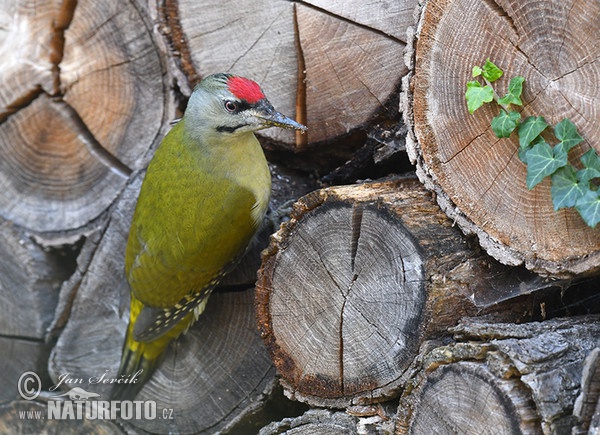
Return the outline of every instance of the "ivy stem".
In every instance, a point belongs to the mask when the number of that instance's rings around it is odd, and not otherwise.
[[[495,102],[500,106],[507,112],[509,111],[509,105],[501,104],[499,100],[500,100],[500,98],[492,84],[487,78],[483,77],[482,77],[487,85],[493,90],[493,97]]]

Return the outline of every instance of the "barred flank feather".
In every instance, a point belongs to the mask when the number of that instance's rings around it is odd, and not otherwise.
[[[203,292],[204,298],[196,298],[193,306],[188,305],[187,314],[178,318],[178,322],[166,322],[172,325],[168,328],[159,328],[162,333],[149,340],[136,340],[136,322],[130,320],[123,348],[121,362],[118,379],[129,380],[135,380],[135,382],[118,384],[114,384],[111,394],[111,400],[134,400],[136,396],[146,381],[150,379],[153,373],[160,362],[165,350],[171,341],[188,330],[205,308],[211,291]],[[156,310],[149,309],[136,299],[132,299],[130,318],[135,320],[143,316],[139,313],[156,314]],[[160,324],[162,317],[158,316],[158,320]],[[171,309],[170,313],[175,314]]]

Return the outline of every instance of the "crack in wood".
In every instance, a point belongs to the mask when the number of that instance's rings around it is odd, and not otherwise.
[[[352,211],[352,225],[351,248],[351,268],[352,272],[355,272],[355,260],[357,252],[359,239],[361,234],[361,227],[363,216],[363,209],[362,205],[358,204],[354,204]],[[353,280],[353,282],[356,278],[356,274]]]
[[[262,39],[273,26],[280,18],[284,13],[283,11],[276,15],[275,17],[258,36],[250,46],[232,62],[227,71],[233,70],[239,61],[245,57]]]
[[[62,114],[64,118],[70,122],[71,126],[76,133],[78,138],[86,147],[90,153],[94,157],[113,172],[122,177],[127,178],[131,175],[132,171],[129,167],[122,162],[99,143],[75,109],[66,102],[61,97],[56,97],[52,100],[56,106],[58,111]]]
[[[351,268],[353,275],[345,294],[342,291],[343,302],[340,311],[339,334],[339,374],[341,391],[344,392],[344,346],[343,328],[345,311],[346,304],[348,300],[348,296],[352,288],[358,277],[358,273],[355,272],[355,260],[359,243],[364,210],[362,204],[354,204],[352,209],[351,238]]]
[[[296,3],[293,8],[294,39],[297,56],[297,79],[296,102],[296,121],[303,125],[307,125],[306,85],[306,67],[303,49],[301,43],[298,23]],[[308,134],[300,131],[295,131],[295,144],[297,149],[302,149],[308,144]]]
[[[7,120],[11,115],[28,106],[40,96],[44,92],[41,85],[36,85],[36,86],[16,99],[12,102],[8,104],[0,114],[0,125]]]
[[[357,22],[343,16],[334,13],[328,10],[317,6],[313,4],[302,1],[293,1],[293,3],[300,4],[307,7],[341,21],[377,34],[400,44],[405,45],[406,42],[383,31],[379,29]]]
[[[518,37],[519,33],[512,17],[506,12],[502,6],[498,4],[495,0],[484,0],[484,3],[491,9],[499,16],[504,19],[509,26]]]
[[[53,84],[52,95],[55,96],[60,94],[60,64],[64,56],[65,32],[69,27],[73,19],[78,0],[64,0],[61,5],[59,13],[55,20],[53,20],[52,27],[52,31],[53,33],[50,45],[51,52],[50,55],[50,61],[52,65]]]

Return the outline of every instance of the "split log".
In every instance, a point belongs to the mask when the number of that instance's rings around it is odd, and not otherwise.
[[[497,318],[520,319],[528,314],[521,304],[502,306],[497,303],[526,289],[548,286],[536,276],[517,277],[513,270],[506,274],[502,266],[472,246],[437,206],[431,196],[413,176],[384,182],[329,188],[306,195],[295,206],[290,219],[272,238],[270,247],[265,251],[256,289],[257,314],[260,331],[288,396],[318,406],[342,407],[382,401],[395,394],[402,385],[402,377],[425,338],[442,335],[463,316],[477,314],[492,306]]]
[[[141,16],[133,2],[52,1],[24,2],[18,0],[3,10],[2,38],[0,48],[9,60],[0,74],[5,85],[0,92],[0,150],[4,157],[0,165],[0,178],[4,193],[0,198],[0,214],[7,219],[58,244],[73,240],[99,226],[95,221],[104,213],[126,184],[129,173],[145,164],[146,151],[159,139],[169,105],[168,92],[163,83],[164,68],[147,18]]]
[[[547,434],[570,433],[577,421],[573,414],[574,403],[580,391],[584,359],[600,342],[600,319],[597,315],[577,318],[554,319],[543,322],[520,324],[493,324],[469,318],[452,330],[458,343],[433,350],[421,358],[422,367],[408,384],[399,406],[397,434],[422,433],[435,426],[451,433],[484,433],[493,428],[494,433],[543,433]]]
[[[175,51],[180,57],[181,68],[192,83],[207,74],[222,71],[237,73],[259,81],[275,108],[309,126],[307,135],[296,135],[292,132],[278,129],[266,130],[260,134],[284,144],[290,149],[300,148],[311,142],[319,142],[337,138],[367,123],[394,93],[406,69],[402,62],[401,54],[405,44],[405,30],[411,20],[416,0],[388,1],[366,4],[357,1],[345,2],[298,2],[257,0],[243,5],[231,0],[198,3],[184,0],[167,0],[163,9],[165,26],[164,32],[170,39]],[[244,38],[231,38],[236,34],[243,34]]]
[[[404,116],[409,129],[407,148],[409,155],[418,168],[418,175],[428,188],[435,191],[441,207],[467,234],[476,234],[483,248],[500,261],[512,265],[524,264],[537,272],[559,276],[600,271],[600,240],[597,229],[588,228],[574,209],[553,210],[548,179],[530,191],[526,186],[526,167],[517,157],[518,141],[515,135],[508,139],[497,139],[489,126],[497,111],[485,106],[473,115],[468,114],[464,93],[473,65],[482,65],[488,56],[510,77],[520,75],[525,78],[523,116],[541,115],[553,125],[567,117],[575,123],[584,138],[582,153],[592,147],[600,151],[600,133],[595,113],[600,103],[595,83],[600,80],[600,72],[595,66],[599,57],[597,24],[600,17],[600,8],[595,0],[566,3],[559,0],[542,2],[528,1],[429,0],[422,3],[419,22],[408,42],[407,62],[411,71],[404,82]]]
[[[32,371],[38,375],[40,382],[44,385],[50,385],[47,367],[47,362],[52,347],[41,340],[35,340],[0,336],[0,349],[2,349],[3,356],[0,360],[0,383],[4,386],[0,391],[0,402],[5,402],[20,399],[19,388],[21,377],[25,372]]]

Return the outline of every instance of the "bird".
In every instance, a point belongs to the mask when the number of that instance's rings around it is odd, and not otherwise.
[[[217,73],[206,77],[194,87],[183,116],[165,136],[148,165],[133,214],[125,252],[125,274],[131,294],[129,322],[123,346],[118,378],[124,382],[114,384],[111,399],[132,400],[151,376],[170,342],[186,332],[204,310],[211,293],[223,277],[235,267],[260,226],[267,211],[271,190],[271,175],[264,153],[254,132],[271,127],[277,127],[305,132],[308,128],[275,110],[258,84],[253,80],[227,73]]]

